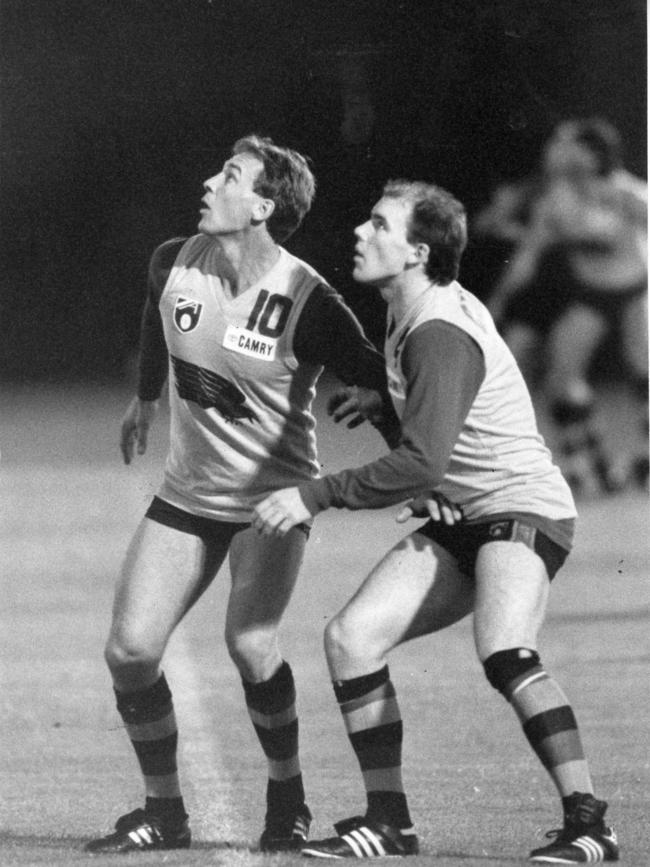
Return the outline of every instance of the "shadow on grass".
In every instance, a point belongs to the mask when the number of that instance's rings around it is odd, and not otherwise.
[[[113,855],[117,853],[105,853],[94,855],[84,852],[84,848],[91,838],[72,836],[67,836],[16,834],[9,831],[0,831],[0,847],[7,848],[22,849],[77,850],[82,854],[94,858]],[[190,849],[183,850],[179,849],[153,850],[146,853],[133,853],[140,855],[146,854],[159,855],[163,852],[167,855],[206,851],[248,853],[252,855],[264,855],[260,851],[252,847],[249,842],[241,841],[193,841]],[[291,856],[295,853],[282,853]]]

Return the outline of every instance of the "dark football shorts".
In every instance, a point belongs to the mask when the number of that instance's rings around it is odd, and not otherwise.
[[[177,507],[158,497],[155,495],[145,514],[147,518],[182,532],[197,536],[207,544],[218,539],[223,540],[225,535],[229,542],[236,533],[251,526],[251,522],[234,522],[218,520],[195,515]],[[309,537],[310,527],[305,524],[301,524],[297,527]]]
[[[500,517],[492,521],[473,524],[459,523],[451,526],[430,520],[416,531],[435,541],[457,560],[459,569],[469,577],[474,577],[476,557],[481,546],[494,541],[521,541],[541,557],[544,563],[550,580],[552,580],[568,556],[569,551],[555,542],[540,530],[519,519]]]

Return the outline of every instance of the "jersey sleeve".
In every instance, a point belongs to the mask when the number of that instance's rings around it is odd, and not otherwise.
[[[389,454],[359,468],[347,470],[299,485],[300,495],[312,515],[329,507],[356,509],[371,509],[389,506],[422,492],[435,490],[442,480],[452,451],[485,375],[485,361],[480,347],[467,333],[452,324],[437,320],[420,325],[410,333],[403,347],[402,366],[406,379],[406,401],[402,421],[401,442]]]
[[[326,284],[319,284],[313,291],[305,304],[297,324],[294,340],[294,350],[299,361],[323,366],[334,374],[347,385],[361,385],[368,388],[384,389],[386,380],[385,366],[383,357],[366,336],[359,321],[337,292]]]
[[[153,401],[159,398],[168,373],[168,356],[159,308],[159,303],[171,269],[185,238],[174,238],[155,249],[149,264],[147,283],[147,293],[141,323],[140,335],[137,394],[142,401]]]
[[[367,338],[359,321],[338,293],[324,282],[316,287],[305,304],[297,324],[294,340],[294,352],[299,361],[323,366],[346,385],[355,385],[375,390],[381,394],[383,402],[383,420],[372,423],[390,447],[396,444],[400,435],[400,425],[388,393],[384,357]]]

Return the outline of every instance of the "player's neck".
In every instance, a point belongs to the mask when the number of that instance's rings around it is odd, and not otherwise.
[[[233,296],[244,292],[259,281],[276,263],[280,254],[280,248],[271,238],[268,234],[249,233],[238,236],[221,236],[218,240],[220,251],[219,274],[221,278],[228,286]]]
[[[382,296],[392,308],[393,315],[397,321],[401,320],[421,297],[425,293],[434,290],[434,285],[422,270],[414,272],[408,271],[401,274],[385,286],[381,287]]]

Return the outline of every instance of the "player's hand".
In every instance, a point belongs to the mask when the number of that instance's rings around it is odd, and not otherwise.
[[[293,527],[308,520],[312,517],[303,502],[297,487],[293,487],[274,492],[256,506],[253,513],[252,526],[262,535],[282,537]]]
[[[121,425],[120,447],[125,464],[129,465],[137,448],[137,455],[145,454],[147,446],[149,429],[158,410],[158,401],[144,401],[135,396],[129,405]]]
[[[408,501],[396,517],[396,522],[403,523],[412,518],[423,518],[428,517],[437,523],[443,523],[449,526],[462,522],[464,516],[461,507],[453,503],[443,496],[435,493],[427,493]]]
[[[333,419],[337,423],[349,417],[347,425],[349,429],[355,428],[367,420],[373,423],[381,423],[383,416],[383,402],[380,393],[374,390],[358,386],[348,386],[340,389],[331,396],[327,404],[327,412]]]

